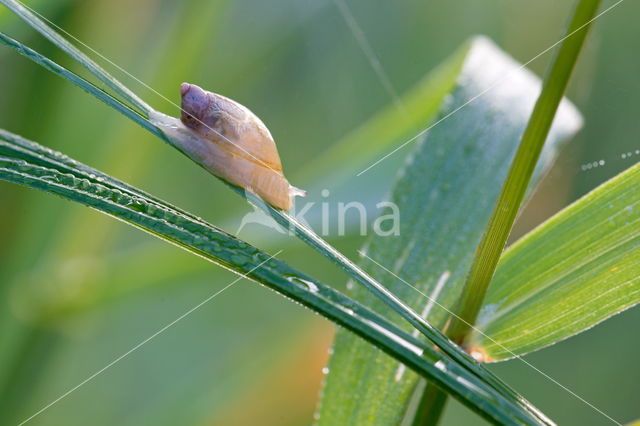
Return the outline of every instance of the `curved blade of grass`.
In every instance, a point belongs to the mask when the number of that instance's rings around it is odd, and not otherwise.
[[[14,39],[1,32],[0,33],[0,42],[13,49],[23,56],[33,61],[46,69],[70,82],[98,99],[122,114],[153,134],[161,138],[166,140],[163,133],[154,125],[142,115],[109,94],[78,75],[70,71]]]
[[[7,155],[16,156],[16,152],[19,152],[18,157],[23,160],[27,160],[39,166],[51,166],[48,162],[42,159],[51,158],[63,168],[62,172],[71,173],[81,172],[77,177],[82,178],[93,176],[103,184],[108,183],[118,188],[119,191],[127,190],[130,195],[138,197],[142,194],[147,199],[159,204],[165,203],[157,199],[108,176],[100,173],[95,170],[76,162],[61,154],[25,140],[18,136],[5,131],[0,131],[0,137],[8,142],[19,145],[19,147],[11,147],[4,144],[0,145],[0,155]],[[486,381],[505,397],[520,404],[534,416],[544,423],[548,423],[548,420],[523,398],[505,385],[489,372],[481,367],[465,353],[461,351],[462,357],[455,353],[453,354],[462,360],[462,366],[469,372]],[[211,227],[198,218],[176,208],[171,207],[175,212],[184,217],[188,217],[192,221],[206,227]],[[283,225],[289,220],[283,212],[267,206],[265,208],[281,220]],[[308,237],[313,236],[314,240],[319,239],[315,234],[305,228],[300,226],[295,222],[289,226],[295,226],[296,232],[302,232]],[[251,194],[246,194],[249,200],[264,207],[264,203]],[[346,305],[351,306],[351,300]]]
[[[37,31],[61,49],[77,62],[85,68],[118,94],[139,112],[147,114],[153,109],[134,93],[72,44],[45,23],[38,17],[18,1],[14,0],[0,0],[0,2]]]
[[[640,303],[640,163],[600,186],[544,223],[510,247],[501,258],[478,320],[478,329],[486,335],[475,332],[470,335],[469,345],[488,361],[499,361],[540,349],[581,332],[622,311]]]
[[[526,400],[507,398],[459,364],[431,346],[408,334],[373,312],[329,287],[210,225],[161,201],[60,154],[2,130],[0,137],[0,179],[39,189],[88,206],[121,220],[268,287],[298,302],[366,339],[448,391],[488,420],[506,424],[544,424],[548,422],[534,416],[525,406]]]

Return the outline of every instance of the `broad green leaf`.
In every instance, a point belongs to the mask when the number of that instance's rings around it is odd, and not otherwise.
[[[453,92],[443,105],[438,117],[449,117],[433,128],[412,150],[407,166],[401,171],[391,197],[401,212],[400,234],[396,236],[372,237],[363,251],[368,256],[359,263],[365,270],[437,327],[443,326],[448,314],[440,305],[450,309],[457,300],[476,247],[487,223],[521,135],[540,89],[540,81],[485,39],[478,38],[472,44]],[[399,424],[405,416],[409,402],[418,384],[418,376],[408,371],[400,364],[374,348],[362,344],[346,333],[339,331],[336,337],[319,411],[319,424]],[[581,124],[580,115],[566,100],[562,105],[536,173],[537,177],[549,167],[561,143],[577,131]],[[376,311],[394,317],[383,305],[360,289],[352,288],[353,296]],[[471,99],[490,87],[484,95],[465,105]],[[376,171],[374,167],[360,178]]]
[[[285,296],[298,302],[364,338],[439,385],[490,421],[511,424],[545,424],[549,422],[519,396],[507,396],[480,379],[479,375],[449,358],[445,354],[395,326],[382,317],[336,291],[267,254],[187,213],[69,158],[2,130],[0,139],[0,179],[39,189],[88,206],[121,220],[274,290]],[[478,364],[473,370],[484,370]]]
[[[479,332],[471,334],[469,344],[479,357],[489,361],[503,360],[539,349],[581,332],[616,314],[637,304],[640,300],[640,163],[605,183],[557,214],[511,246],[502,257],[494,279],[491,283],[478,323]]]

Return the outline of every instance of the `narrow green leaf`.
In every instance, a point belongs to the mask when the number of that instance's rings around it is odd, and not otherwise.
[[[495,277],[490,286],[478,322],[478,328],[483,334],[475,332],[470,335],[469,346],[488,361],[503,360],[539,349],[581,332],[618,313],[640,303],[640,163],[636,165],[597,188],[553,217],[511,246],[501,258]]]
[[[503,251],[524,198],[553,122],[592,22],[600,4],[600,0],[579,0],[560,46],[545,78],[541,93],[537,100],[524,132],[486,229],[478,246],[459,301],[452,311],[450,321],[446,329],[446,335],[462,345],[475,324],[489,285],[500,257]],[[430,397],[426,391],[427,397],[439,399],[438,392],[432,392]],[[436,423],[441,413],[434,413],[432,418]],[[421,404],[430,404],[429,399],[423,399]]]
[[[472,44],[452,94],[441,108],[438,118],[445,117],[492,84],[499,83],[482,97],[467,105],[432,129],[414,150],[406,167],[401,171],[391,197],[401,211],[400,232],[398,236],[373,236],[364,249],[367,257],[360,262],[361,267],[435,326],[441,329],[449,314],[443,307],[451,310],[459,296],[477,244],[480,240],[521,135],[540,89],[540,81],[487,40],[479,37]],[[394,360],[358,341],[346,333],[338,331],[320,406],[320,424],[399,424],[405,415],[411,397],[418,384],[418,377]],[[570,103],[564,101],[535,175],[540,176],[550,165],[561,143],[574,134],[582,124],[579,115]],[[372,296],[358,288],[353,288],[351,294],[365,305],[395,321],[397,316]]]
[[[456,312],[458,316],[453,319],[447,334],[457,341],[462,343],[475,322],[500,256],[504,249],[550,129],[594,17],[600,4],[600,0],[580,0],[576,8],[561,45],[545,79],[542,91],[536,103],[523,135],[485,232],[477,248]]]
[[[55,31],[29,9],[18,1],[14,0],[0,0],[0,2],[37,31],[52,42],[118,94],[127,102],[141,113],[147,114],[153,109],[125,86],[72,44],[66,39]]]
[[[546,424],[544,417],[532,415],[524,399],[507,398],[458,363],[349,298],[265,253],[170,205],[64,156],[4,131],[0,131],[0,179],[36,188],[88,206],[110,215],[272,289],[298,302],[355,333],[435,382],[490,421],[508,424]]]

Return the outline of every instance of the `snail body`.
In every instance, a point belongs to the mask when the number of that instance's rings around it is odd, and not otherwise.
[[[243,105],[221,95],[206,91],[196,85],[184,83],[180,87],[181,99],[181,112],[180,123],[170,117],[156,113],[152,120],[159,124],[177,147],[213,174],[235,185],[251,191],[268,203],[280,209],[289,210],[292,205],[292,197],[298,195],[305,196],[305,192],[290,185],[284,175],[276,145],[269,131],[259,118]]]

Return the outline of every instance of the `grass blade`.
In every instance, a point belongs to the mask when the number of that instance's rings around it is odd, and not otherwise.
[[[600,0],[580,0],[577,6],[563,42],[544,81],[543,88],[522,138],[485,233],[477,249],[461,298],[458,311],[460,319],[455,318],[447,333],[456,341],[462,342],[476,320],[481,305],[501,254],[504,248],[551,126],[592,21],[600,4]]]
[[[325,285],[214,227],[161,201],[149,197],[144,193],[64,156],[2,130],[0,137],[0,179],[36,188],[91,207],[141,229],[268,287],[304,305],[359,335],[438,384],[490,421],[508,424],[545,424],[542,420],[532,415],[525,407],[525,401],[507,398],[459,364],[431,346],[403,331],[361,305]],[[266,261],[258,270],[254,267]]]

